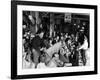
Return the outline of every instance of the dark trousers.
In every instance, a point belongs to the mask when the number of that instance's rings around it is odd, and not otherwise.
[[[33,62],[37,65],[39,63],[39,59],[41,54],[40,51],[33,48],[32,50],[33,58]]]

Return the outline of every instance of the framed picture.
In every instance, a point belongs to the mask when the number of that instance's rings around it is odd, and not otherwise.
[[[41,2],[21,1],[11,1],[11,78],[13,79],[32,78],[53,77],[63,76],[82,75],[97,74],[97,7],[96,5],[74,4],[53,3]]]

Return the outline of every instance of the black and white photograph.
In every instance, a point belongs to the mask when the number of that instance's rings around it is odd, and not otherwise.
[[[45,77],[49,77],[77,75],[96,74],[97,72],[97,41],[96,43],[97,37],[96,33],[97,27],[96,23],[97,19],[96,13],[97,7],[92,5],[79,5],[71,4],[51,3],[47,3],[39,2],[41,3],[35,2],[27,2],[29,3],[22,1],[23,2],[18,1],[16,2],[12,2],[12,15],[13,13],[12,22],[12,48],[12,52],[15,54],[12,54],[12,78],[32,78]],[[73,5],[73,7],[70,6]],[[17,77],[14,76],[17,75]]]
[[[22,55],[23,61],[23,69],[30,69],[49,68],[64,67],[81,66],[89,66],[90,55],[89,57],[90,50],[89,52],[90,46],[89,32],[90,24],[90,16],[89,14],[75,13],[60,13],[48,12],[30,11],[24,11],[22,12],[23,22],[22,28],[23,32],[22,41],[23,50]]]

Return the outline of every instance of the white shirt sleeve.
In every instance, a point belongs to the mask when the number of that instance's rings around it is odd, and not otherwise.
[[[88,41],[86,37],[85,38],[83,45],[78,49],[84,49],[84,50],[88,49]]]

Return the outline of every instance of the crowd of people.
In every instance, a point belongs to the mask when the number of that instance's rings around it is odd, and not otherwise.
[[[52,33],[52,35],[48,34],[50,33],[44,29],[43,25],[39,25],[39,27],[35,34],[32,33],[28,24],[27,23],[33,24],[30,26],[35,26],[36,23],[35,18],[31,19],[30,15],[28,18],[30,21],[30,22],[25,23],[25,20],[23,23],[23,68],[45,68],[62,67],[79,66],[85,66],[89,64],[89,55],[88,57],[89,49],[89,42],[88,37],[89,36],[85,35],[85,27],[81,26],[82,25],[77,25],[77,29],[78,31],[76,33],[62,32],[54,30]],[[34,20],[32,21],[30,20]]]

